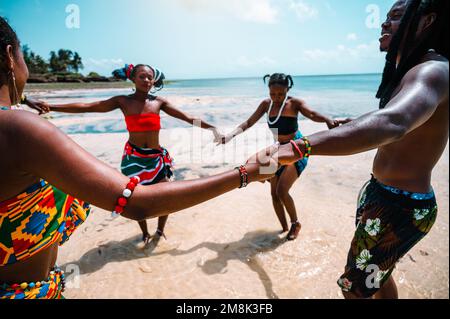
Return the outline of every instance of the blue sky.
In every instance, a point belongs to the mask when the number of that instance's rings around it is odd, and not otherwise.
[[[0,15],[7,18],[18,34],[21,41],[43,57],[48,58],[50,51],[62,48],[74,50],[82,56],[85,67],[83,73],[94,71],[106,75],[126,63],[142,63],[151,64],[163,70],[167,78],[180,79],[258,76],[275,72],[283,72],[295,75],[344,74],[353,73],[378,73],[382,71],[385,56],[378,51],[379,26],[394,0],[182,0],[0,0]],[[76,5],[79,10],[79,28],[75,28],[78,16],[69,5]]]

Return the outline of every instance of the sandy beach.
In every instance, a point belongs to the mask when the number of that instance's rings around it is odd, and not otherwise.
[[[0,1],[0,96],[3,193],[0,209],[0,297],[5,299],[154,300],[162,307],[168,299],[177,315],[214,316],[214,306],[187,305],[189,300],[230,300],[232,314],[279,315],[269,300],[340,300],[370,295],[379,298],[397,298],[393,277],[401,300],[450,300],[449,263],[450,247],[449,214],[448,49],[448,0],[311,1],[307,0],[274,1],[270,0],[73,1]],[[248,176],[241,166],[257,160],[266,148],[324,131],[333,126],[335,134],[319,134],[299,146],[284,143],[304,158],[281,173],[276,156],[267,171],[267,181],[254,183],[251,165]],[[235,190],[177,213],[146,220],[150,239],[142,223],[124,218],[163,214],[214,195],[235,186]],[[436,222],[433,193],[411,194],[428,188],[430,169],[442,147],[442,138],[448,143],[433,171],[431,183],[439,207]],[[315,154],[346,154],[376,146],[383,148],[351,156],[328,157]],[[426,231],[430,232],[391,268],[395,260]],[[301,176],[288,191],[295,203],[298,223],[287,191],[297,171]],[[87,219],[88,200],[115,212],[92,205]],[[303,313],[303,307],[286,307],[293,313]],[[289,232],[279,211],[287,207],[286,220]],[[141,186],[158,181],[178,184]],[[245,300],[263,300],[255,305],[245,304]],[[413,175],[415,184],[401,182]],[[123,174],[100,165],[95,158]],[[358,205],[364,216],[356,220]],[[374,311],[370,304],[361,315]],[[372,175],[375,156],[377,176]],[[173,158],[173,177],[168,169]]]
[[[138,223],[121,218],[111,221],[110,212],[94,207],[88,220],[60,251],[57,263],[67,272],[68,280],[67,298],[232,298],[295,298],[302,299],[343,298],[336,282],[343,270],[354,229],[356,201],[361,186],[369,179],[374,152],[348,157],[314,157],[303,175],[292,188],[291,193],[295,200],[303,228],[297,241],[287,242],[278,234],[280,227],[272,207],[269,184],[254,183],[244,190],[236,190],[203,204],[172,215],[166,228],[167,238],[143,247]],[[439,216],[431,233],[400,261],[394,275],[399,287],[400,298],[449,298],[449,168],[448,148],[434,171],[433,182],[439,204]],[[162,144],[169,149],[176,161],[176,180],[191,179],[222,172],[245,160],[245,152],[239,152],[240,148],[256,149],[255,140],[244,136],[238,138],[237,156],[233,160],[220,163],[209,158],[196,164],[189,160],[192,154],[180,147],[179,134],[174,130],[162,130],[161,134]],[[111,134],[92,134],[70,135],[74,140],[96,157],[118,169],[127,133]],[[305,134],[321,130],[325,126],[301,121],[301,127]],[[214,147],[207,133],[200,146],[203,152]],[[219,157],[234,151],[234,145],[227,145]],[[155,231],[156,220],[148,220],[149,230]],[[253,130],[264,130],[263,125]]]

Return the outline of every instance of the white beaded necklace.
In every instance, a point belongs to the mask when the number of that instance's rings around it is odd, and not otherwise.
[[[272,110],[273,104],[274,104],[272,99],[271,102],[268,113],[267,112],[267,117],[268,123],[271,125],[275,125],[273,124],[277,123],[281,116],[283,112],[286,105],[287,99],[288,101],[288,96],[286,96],[285,100],[284,100],[279,112],[279,113],[275,121],[271,122],[270,119],[270,114]]]

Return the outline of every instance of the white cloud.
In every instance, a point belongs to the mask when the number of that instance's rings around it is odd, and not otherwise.
[[[366,73],[382,72],[385,61],[385,55],[380,53],[378,40],[367,43],[343,44],[334,46],[327,49],[318,48],[314,48],[301,51],[295,59],[291,62],[290,67],[296,69],[298,74],[339,74]]]
[[[368,44],[360,44],[356,46],[349,47],[344,45],[338,45],[336,48],[327,50],[319,49],[312,49],[303,51],[301,57],[302,62],[306,62],[308,63],[312,62],[319,63],[335,63],[342,62],[345,58],[350,58],[354,60],[377,59],[380,57],[379,48],[379,41],[373,41]]]
[[[241,11],[238,12],[242,19],[255,22],[268,23],[272,24],[277,22],[278,11],[272,7],[269,0],[248,0],[244,1],[240,0],[237,2],[241,7]],[[230,4],[234,3],[229,0]]]
[[[239,19],[252,22],[273,24],[278,22],[278,10],[271,4],[271,0],[229,0],[225,1],[209,0],[177,0],[179,4],[193,11],[201,12],[202,11],[209,11],[216,12],[220,14],[226,14],[234,16]]]
[[[125,63],[122,58],[114,59],[101,59],[87,58],[87,59],[83,61],[84,67],[84,71],[87,73],[92,72],[96,72],[103,75],[111,75],[112,71],[119,68],[124,67]]]
[[[302,0],[296,1],[291,0],[290,5],[290,9],[292,9],[296,14],[300,21],[305,21],[309,19],[316,18],[319,14],[318,10],[314,7],[310,5],[309,5]]]
[[[352,41],[357,41],[358,39],[358,38],[357,34],[353,33],[351,33],[347,35],[347,40]]]

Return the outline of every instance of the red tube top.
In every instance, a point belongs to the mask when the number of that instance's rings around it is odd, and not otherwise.
[[[161,130],[161,120],[160,115],[153,113],[148,113],[144,114],[131,115],[125,116],[126,125],[129,132],[142,132],[157,131]]]

